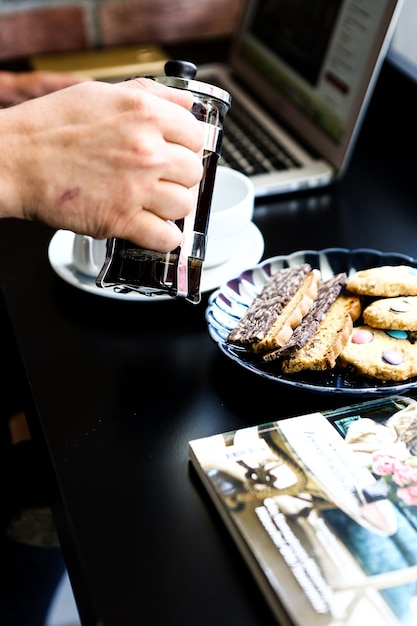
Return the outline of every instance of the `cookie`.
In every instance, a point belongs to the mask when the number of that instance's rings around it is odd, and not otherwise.
[[[291,336],[294,328],[298,325],[311,307],[316,297],[321,276],[319,270],[313,270],[309,264],[280,269],[269,279],[258,296],[253,300],[245,314],[227,337],[226,342],[245,347],[246,349],[256,352],[276,348],[285,344]]]
[[[373,328],[367,325],[361,325],[353,329],[345,346],[339,355],[338,364],[347,367],[353,367],[359,374],[386,381],[404,381],[417,375],[417,344],[412,344],[407,337],[407,333],[395,335],[396,331],[391,331],[395,336],[390,336],[385,330]],[[397,338],[401,336],[405,338]]]
[[[382,266],[358,271],[348,277],[346,284],[346,289],[351,292],[356,294],[369,296],[392,297],[407,295],[417,295],[417,268],[404,265],[396,266]]]
[[[366,307],[363,312],[363,319],[364,323],[375,328],[411,331],[417,331],[417,296],[400,296],[391,298],[382,298],[374,301]]]

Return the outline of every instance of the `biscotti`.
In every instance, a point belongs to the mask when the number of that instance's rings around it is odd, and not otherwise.
[[[284,373],[294,373],[305,370],[321,371],[334,368],[338,357],[347,342],[353,327],[353,322],[359,318],[361,311],[361,301],[358,296],[350,295],[339,295],[326,312],[319,326],[312,336],[303,347],[282,360],[281,368]]]
[[[318,270],[313,270],[308,263],[301,265],[280,269],[270,277],[261,292],[253,301],[246,312],[237,325],[229,334],[226,341],[255,352],[270,350],[286,344],[295,328],[310,309],[317,294],[321,275]]]
[[[295,329],[290,339],[281,347],[277,349],[269,351],[263,357],[265,361],[272,361],[285,356],[303,347],[317,330],[326,312],[336,299],[345,283],[347,277],[345,273],[341,273],[332,277],[326,281],[321,282],[318,288],[318,292],[311,308]]]

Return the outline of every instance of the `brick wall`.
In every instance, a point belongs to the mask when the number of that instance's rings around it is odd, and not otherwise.
[[[7,61],[45,52],[52,52],[141,43],[177,43],[204,38],[226,36],[232,33],[236,25],[244,0],[239,0],[0,0],[0,61]]]

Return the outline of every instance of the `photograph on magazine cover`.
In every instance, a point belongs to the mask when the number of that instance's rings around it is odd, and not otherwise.
[[[349,409],[306,415],[243,429],[190,442],[191,459],[233,536],[242,550],[254,572],[272,606],[276,596],[296,626],[362,626],[368,622],[382,626],[411,626],[417,624],[417,404],[413,398],[395,397],[385,400],[355,405]]]

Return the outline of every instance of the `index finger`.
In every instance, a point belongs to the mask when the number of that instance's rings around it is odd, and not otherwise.
[[[204,143],[204,131],[201,124],[189,109],[188,104],[193,103],[193,97],[190,91],[166,86],[149,79],[140,78],[127,82],[128,87],[136,90],[136,109],[145,119],[156,127],[157,131],[167,142],[182,145],[201,156]],[[146,139],[142,137],[142,143]]]
[[[137,88],[139,87],[159,97],[177,104],[189,110],[191,110],[193,103],[193,97],[191,92],[187,90],[173,88],[162,84],[148,78],[140,77],[126,81],[125,85],[131,88]]]

